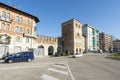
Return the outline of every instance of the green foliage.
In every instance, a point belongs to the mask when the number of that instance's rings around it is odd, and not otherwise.
[[[5,44],[9,45],[12,37],[11,36],[7,36],[6,39],[6,43],[3,43],[1,39],[2,37],[2,35],[0,35],[0,44]]]
[[[69,56],[71,55],[67,53],[63,53],[60,55],[65,56]]]
[[[111,54],[110,54],[106,57],[109,58],[119,60],[120,60],[120,53],[113,53]]]

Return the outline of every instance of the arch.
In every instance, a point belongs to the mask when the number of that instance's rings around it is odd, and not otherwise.
[[[30,30],[28,28],[26,31],[26,34],[30,34]]]
[[[82,49],[80,48],[79,48],[79,49],[80,54]]]
[[[76,53],[78,53],[78,48],[76,48]]]
[[[39,45],[37,51],[36,49],[36,54],[38,57],[43,56],[44,56],[44,46],[43,45]]]
[[[62,52],[62,47],[60,46],[57,47],[57,52],[61,52],[60,53]]]
[[[21,24],[23,22],[23,18],[21,16],[19,20],[20,22]]]
[[[16,16],[16,22],[19,22],[19,16]]]
[[[1,27],[2,30],[5,30],[5,24],[6,23],[2,22]]]
[[[2,18],[4,18],[5,20],[6,16],[6,12],[4,10],[2,13]]]
[[[10,13],[7,13],[6,16],[7,20],[10,20]]]
[[[45,46],[42,45],[38,46],[38,48],[45,48],[43,47]]]
[[[54,51],[54,50],[53,46],[49,46],[48,49],[48,55],[53,55]]]
[[[9,31],[10,31],[10,24],[7,24],[6,26],[6,30]]]

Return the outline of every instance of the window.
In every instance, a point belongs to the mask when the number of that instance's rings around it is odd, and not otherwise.
[[[18,28],[20,27],[16,26],[15,27],[15,32],[18,32]]]
[[[77,32],[77,36],[80,36],[79,32],[78,34]]]
[[[76,53],[78,53],[78,48],[76,48]]]
[[[16,16],[16,22],[22,23],[23,22],[23,18],[18,16]]]
[[[16,38],[16,42],[20,42],[20,37],[18,35]]]
[[[18,32],[22,33],[22,27],[19,27],[19,28]]]
[[[10,20],[10,13],[7,13],[6,19],[9,20]]]
[[[29,38],[26,38],[26,43],[29,43]]]
[[[38,30],[37,29],[37,27],[34,27],[34,31]]]
[[[17,15],[16,20],[16,22],[19,22],[19,17]]]
[[[4,10],[2,13],[2,18],[4,18],[5,20],[6,16],[6,12]]]
[[[5,30],[5,23],[2,23],[1,28],[3,30]]]
[[[22,27],[20,27],[16,26],[15,28],[15,32],[22,33]]]
[[[80,54],[81,52],[81,47],[79,50]]]
[[[11,25],[7,24],[6,29],[8,31],[10,31],[10,26]]]
[[[76,24],[76,28],[78,26],[77,22]]]
[[[28,18],[27,23],[27,25],[30,25],[30,20]]]
[[[30,30],[28,28],[26,31],[26,34],[29,34],[30,32]]]
[[[21,24],[23,21],[22,17],[21,16],[19,21],[20,21]]]

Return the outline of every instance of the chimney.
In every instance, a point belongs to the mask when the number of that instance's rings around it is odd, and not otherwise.
[[[16,5],[13,5],[13,8],[17,8]]]

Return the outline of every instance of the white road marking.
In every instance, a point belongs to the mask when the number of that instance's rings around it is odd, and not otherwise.
[[[75,79],[71,71],[67,61],[66,60],[67,67],[69,72],[72,79],[72,80],[76,80]]]
[[[14,69],[21,69],[28,68],[32,68],[43,67],[47,67],[49,65],[46,65],[42,66],[25,66],[17,67],[13,67],[1,68],[0,69],[1,70]]]
[[[40,77],[44,80],[60,80],[58,79],[53,77],[45,74],[44,74]]]
[[[62,66],[58,64],[57,65],[53,65],[53,66],[62,68],[66,69],[67,67],[66,66]]]
[[[68,75],[68,72],[65,71],[59,70],[52,68],[48,68],[48,70],[52,71],[63,74]]]

